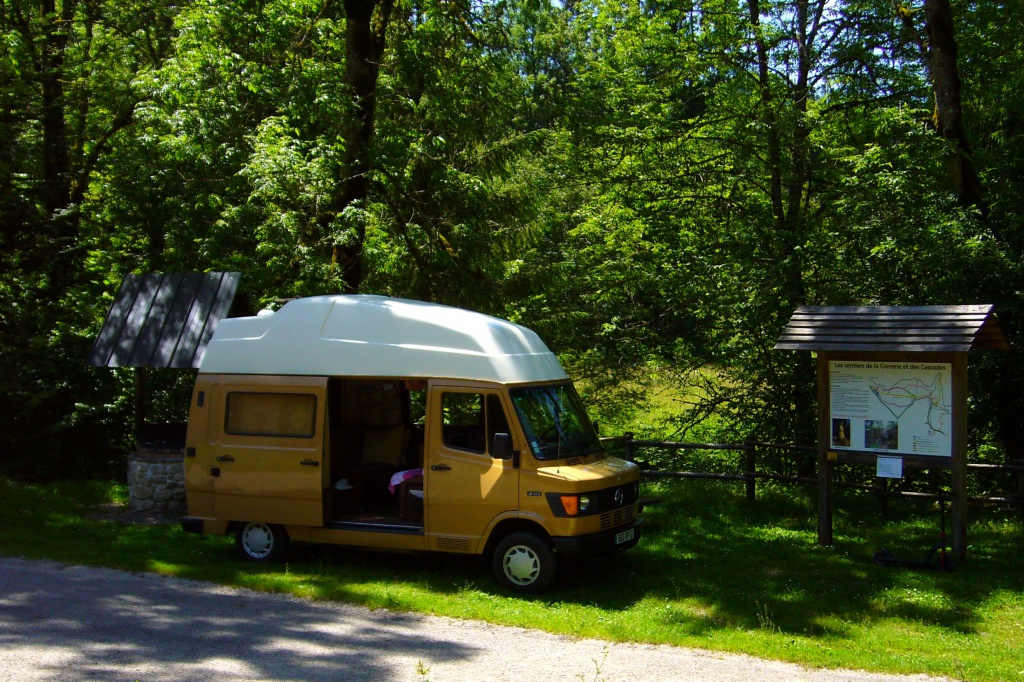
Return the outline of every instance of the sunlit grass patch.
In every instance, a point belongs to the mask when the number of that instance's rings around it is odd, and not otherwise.
[[[527,599],[499,592],[483,559],[470,556],[430,554],[385,554],[339,547],[295,544],[286,563],[272,566],[252,565],[236,558],[231,538],[185,534],[175,525],[125,525],[94,517],[96,508],[118,502],[122,487],[103,483],[24,485],[0,479],[0,554],[151,572],[321,600],[346,601],[368,606],[539,628],[569,636],[694,646],[824,666],[908,673],[924,672],[971,680],[1024,680],[1024,542],[1019,521],[1011,517],[974,518],[970,527],[971,561],[950,573],[875,567],[870,558],[883,545],[905,554],[923,553],[937,536],[937,513],[930,504],[900,503],[887,523],[870,495],[842,494],[836,500],[836,546],[824,548],[816,544],[815,507],[804,489],[761,486],[756,502],[748,502],[736,486],[696,481],[645,483],[645,493],[664,500],[647,510],[644,539],[637,548],[606,561],[563,563],[553,590]]]

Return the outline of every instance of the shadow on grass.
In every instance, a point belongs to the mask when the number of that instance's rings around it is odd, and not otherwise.
[[[871,498],[853,495],[838,501],[836,545],[830,549],[817,546],[814,508],[788,491],[764,491],[760,500],[750,504],[729,489],[695,484],[674,486],[661,506],[650,508],[641,546],[604,561],[563,563],[554,588],[546,594],[526,599],[535,606],[557,608],[568,604],[608,612],[624,612],[635,609],[685,634],[699,638],[724,629],[757,630],[815,638],[846,638],[851,627],[864,627],[883,620],[902,619],[962,634],[975,634],[986,602],[997,591],[1022,592],[1024,584],[1020,536],[1007,535],[1006,525],[974,524],[971,535],[974,560],[950,573],[879,567],[872,562],[873,552],[885,545],[901,556],[923,555],[938,535],[938,518],[924,505],[886,523]],[[335,547],[295,545],[288,568],[294,574],[316,577],[318,588],[310,591],[311,596],[358,601],[375,607],[410,608],[410,599],[358,587],[379,580],[438,595],[478,593],[497,600],[509,597],[497,588],[484,558],[436,554],[414,555],[386,554]],[[253,569],[226,558],[238,575]]]
[[[483,618],[503,604],[528,602],[539,620],[568,605],[589,618],[635,612],[642,625],[619,623],[607,631],[627,639],[646,639],[649,634],[629,628],[665,628],[698,638],[726,630],[759,631],[810,638],[846,638],[852,630],[888,620],[904,620],[967,635],[977,632],[987,601],[1002,591],[1019,595],[1024,589],[1024,542],[1012,523],[973,522],[970,531],[972,561],[950,573],[876,567],[870,559],[877,548],[890,547],[897,556],[922,556],[938,535],[938,516],[925,505],[901,507],[893,521],[885,522],[871,497],[852,495],[837,499],[835,547],[817,547],[813,504],[793,490],[762,489],[758,500],[750,504],[732,488],[695,482],[676,482],[657,491],[664,503],[648,509],[643,539],[637,548],[603,561],[562,564],[554,589],[539,597],[513,598],[497,590],[488,562],[480,557],[432,554],[390,554],[319,545],[294,545],[287,565],[273,567],[253,566],[236,558],[230,539],[186,534],[175,526],[121,526],[85,518],[82,506],[95,503],[89,495],[50,488],[18,487],[0,480],[0,553],[143,571],[154,570],[187,578],[402,610],[425,610]],[[529,624],[500,614],[495,620]],[[437,594],[446,599],[438,608]]]
[[[789,491],[765,491],[754,504],[731,492],[699,483],[674,485],[672,490],[663,490],[665,502],[649,512],[643,547],[618,559],[606,575],[583,575],[573,588],[563,587],[562,600],[573,594],[606,608],[621,609],[640,599],[695,604],[689,616],[677,619],[677,626],[699,636],[721,628],[758,629],[811,637],[845,637],[851,627],[885,619],[904,619],[965,634],[975,633],[985,604],[995,592],[1024,590],[1021,533],[1007,532],[1008,524],[975,523],[970,532],[973,560],[951,572],[877,567],[871,558],[879,547],[892,547],[897,556],[921,558],[938,537],[939,516],[920,505],[913,515],[886,523],[873,500],[865,496],[844,496],[837,503],[835,546],[827,548],[816,545],[816,512],[809,502],[802,502]],[[611,594],[603,583],[611,577],[618,589]]]

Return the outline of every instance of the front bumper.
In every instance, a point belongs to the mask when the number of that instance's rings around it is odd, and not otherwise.
[[[580,536],[562,536],[553,538],[554,548],[559,555],[571,557],[587,558],[604,556],[630,548],[637,544],[641,536],[641,528],[643,524],[643,518],[635,518],[632,523],[596,533]],[[633,529],[633,537],[629,540],[617,544],[616,539],[619,534]]]

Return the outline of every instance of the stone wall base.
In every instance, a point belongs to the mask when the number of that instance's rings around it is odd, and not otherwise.
[[[155,458],[134,456],[128,462],[128,481],[130,509],[137,512],[157,510],[166,511],[185,510],[184,460],[180,457]]]

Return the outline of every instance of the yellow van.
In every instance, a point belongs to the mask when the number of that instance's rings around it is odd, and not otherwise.
[[[191,402],[186,445],[186,532],[234,534],[240,555],[253,562],[280,559],[290,540],[393,550],[455,552],[490,556],[498,582],[513,591],[538,592],[551,584],[559,557],[601,555],[633,547],[641,536],[637,465],[608,455],[559,361],[533,331],[506,321],[456,308],[384,297],[336,295],[292,300],[275,312],[221,321],[202,359]]]

